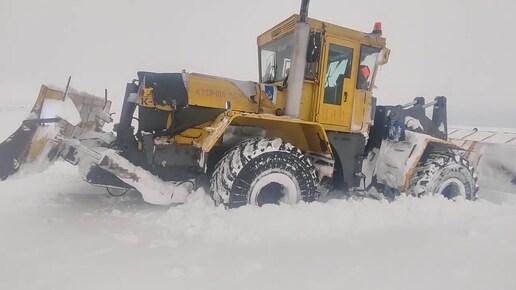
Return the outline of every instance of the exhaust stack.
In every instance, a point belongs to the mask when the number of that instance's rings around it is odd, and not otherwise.
[[[299,117],[302,89],[303,89],[304,73],[306,64],[306,58],[310,31],[310,27],[307,21],[308,15],[309,0],[302,0],[299,20],[296,24],[294,30],[294,47],[289,75],[286,107],[285,109],[286,115],[296,118]]]

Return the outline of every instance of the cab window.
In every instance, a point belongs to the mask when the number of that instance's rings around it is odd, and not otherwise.
[[[342,93],[345,78],[350,78],[351,74],[353,54],[353,48],[351,48],[335,44],[330,44],[328,55],[327,70],[325,78],[324,103],[329,104],[340,105],[342,101]]]
[[[264,45],[259,48],[260,81],[266,83],[272,83],[282,81],[288,76],[294,47],[293,43],[294,39],[293,33],[289,33]],[[316,79],[317,75],[317,69],[319,62],[321,39],[320,33],[312,32],[310,35],[308,46],[305,70],[305,79],[310,80]]]
[[[260,60],[261,82],[271,83],[284,80],[288,73],[290,67],[293,48],[292,42],[293,38],[293,34],[288,34],[267,44],[260,48]]]
[[[378,63],[378,59],[381,49],[376,47],[366,45],[362,45],[360,55],[360,64],[358,72],[357,85],[357,89],[365,90],[369,90],[371,88],[372,82]]]

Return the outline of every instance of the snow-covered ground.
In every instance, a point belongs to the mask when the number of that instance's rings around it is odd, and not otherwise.
[[[392,203],[369,200],[335,200],[325,203],[240,208],[231,211],[215,206],[202,191],[191,195],[188,203],[175,207],[154,206],[144,203],[138,194],[132,193],[120,198],[109,197],[103,189],[93,187],[81,181],[76,168],[64,162],[59,162],[41,174],[17,177],[0,183],[0,289],[397,289],[516,289],[516,204],[513,193],[496,193],[485,188],[480,195],[485,199],[474,202],[462,200],[454,202],[437,197],[417,199],[405,196]],[[5,139],[28,113],[23,109],[0,109],[0,139]]]

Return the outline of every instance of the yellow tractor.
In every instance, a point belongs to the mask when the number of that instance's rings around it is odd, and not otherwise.
[[[31,116],[16,133],[0,146],[1,157],[0,178],[5,179],[26,164],[63,158],[74,164],[81,164],[87,182],[105,187],[139,191],[147,202],[158,204],[170,204],[184,200],[185,195],[199,186],[208,187],[215,201],[232,208],[247,204],[292,203],[325,199],[329,192],[392,197],[402,192],[414,195],[441,194],[451,199],[459,196],[474,200],[478,187],[474,170],[460,154],[460,148],[447,141],[446,98],[438,97],[428,104],[420,97],[405,105],[379,106],[373,96],[374,83],[379,67],[387,63],[390,52],[382,35],[381,24],[376,23],[372,32],[364,33],[307,17],[309,0],[303,0],[299,15],[293,15],[257,37],[260,83],[186,72],[172,73],[137,72],[138,78],[127,85],[119,122],[114,127],[115,134],[100,130],[105,122],[110,122],[110,103],[107,99],[71,92],[68,88],[63,92],[43,86]],[[425,110],[428,106],[433,108],[432,118],[426,117]]]

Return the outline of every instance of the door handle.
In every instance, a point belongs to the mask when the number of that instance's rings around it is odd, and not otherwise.
[[[347,102],[348,94],[345,90],[344,95],[344,102]]]

